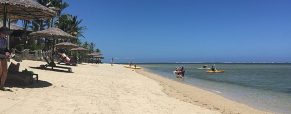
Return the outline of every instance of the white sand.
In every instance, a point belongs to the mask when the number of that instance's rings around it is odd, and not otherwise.
[[[163,87],[157,82],[122,66],[123,65],[114,65],[113,67],[107,64],[98,65],[94,64],[80,65],[76,67],[72,67],[74,73],[68,73],[34,69],[29,68],[29,66],[38,66],[45,63],[44,62],[30,61],[23,61],[21,64],[21,71],[25,68],[39,74],[40,83],[27,87],[13,87],[9,88],[14,92],[0,91],[0,114],[31,114],[35,113],[50,114],[79,113],[84,114],[90,113],[105,114],[119,113],[128,114],[167,114],[171,113],[176,114],[210,114],[219,113],[219,112],[188,103],[169,96],[162,91]]]

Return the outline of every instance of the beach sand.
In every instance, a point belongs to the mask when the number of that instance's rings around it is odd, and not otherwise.
[[[74,73],[57,72],[53,71],[28,68],[30,66],[35,67],[46,62],[24,60],[21,64],[20,71],[26,68],[33,71],[39,75],[39,82],[30,86],[18,86],[10,85],[10,87],[5,87],[12,91],[0,91],[0,114],[7,114],[56,114],[72,113],[81,114],[90,114],[94,113],[101,114],[113,114],[117,113],[126,114],[167,114],[171,113],[176,114],[213,114],[220,113],[219,110],[211,110],[207,107],[187,102],[185,102],[171,94],[167,94],[174,88],[170,87],[168,88],[164,85],[161,86],[160,81],[156,81],[129,69],[125,68],[121,65],[110,66],[109,64],[82,64],[72,68]],[[199,94],[203,93],[205,91],[199,90]],[[210,100],[209,103],[213,103]],[[210,94],[206,92],[205,94]]]

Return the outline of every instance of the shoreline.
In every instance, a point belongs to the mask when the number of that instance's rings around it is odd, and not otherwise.
[[[225,114],[240,113],[246,114],[250,113],[255,114],[271,114],[271,112],[268,112],[257,109],[249,106],[245,104],[234,101],[209,91],[200,88],[195,86],[180,82],[170,79],[164,77],[146,70],[143,70],[146,68],[144,68],[140,70],[134,70],[138,73],[144,76],[154,80],[158,82],[163,88],[163,92],[167,94],[168,96],[173,97],[182,101],[203,107],[212,110],[220,112]]]

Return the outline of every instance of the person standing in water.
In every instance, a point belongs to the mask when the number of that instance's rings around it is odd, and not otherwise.
[[[215,65],[212,65],[211,69],[212,71],[216,71]]]
[[[111,61],[111,66],[113,66],[114,62],[114,58],[112,58]]]

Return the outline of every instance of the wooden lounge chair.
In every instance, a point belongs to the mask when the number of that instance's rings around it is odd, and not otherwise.
[[[72,72],[72,68],[70,67],[61,66],[57,66],[51,58],[50,60],[52,61],[49,61],[47,57],[44,57],[44,60],[48,63],[44,65],[40,65],[40,68],[45,69],[47,69],[49,66],[53,71],[55,67],[56,68],[59,68],[68,70],[68,72]]]
[[[64,65],[73,66],[77,66],[77,61],[75,57],[71,57],[70,61],[68,62],[67,62],[62,58],[60,58],[59,62],[56,64]]]
[[[26,85],[33,84],[34,82],[38,82],[38,74],[36,74],[32,72],[26,70],[26,72],[19,72],[19,68],[20,64],[19,63],[17,64],[11,63],[9,66],[8,70],[7,79],[8,83],[9,81],[12,82],[19,82]]]

